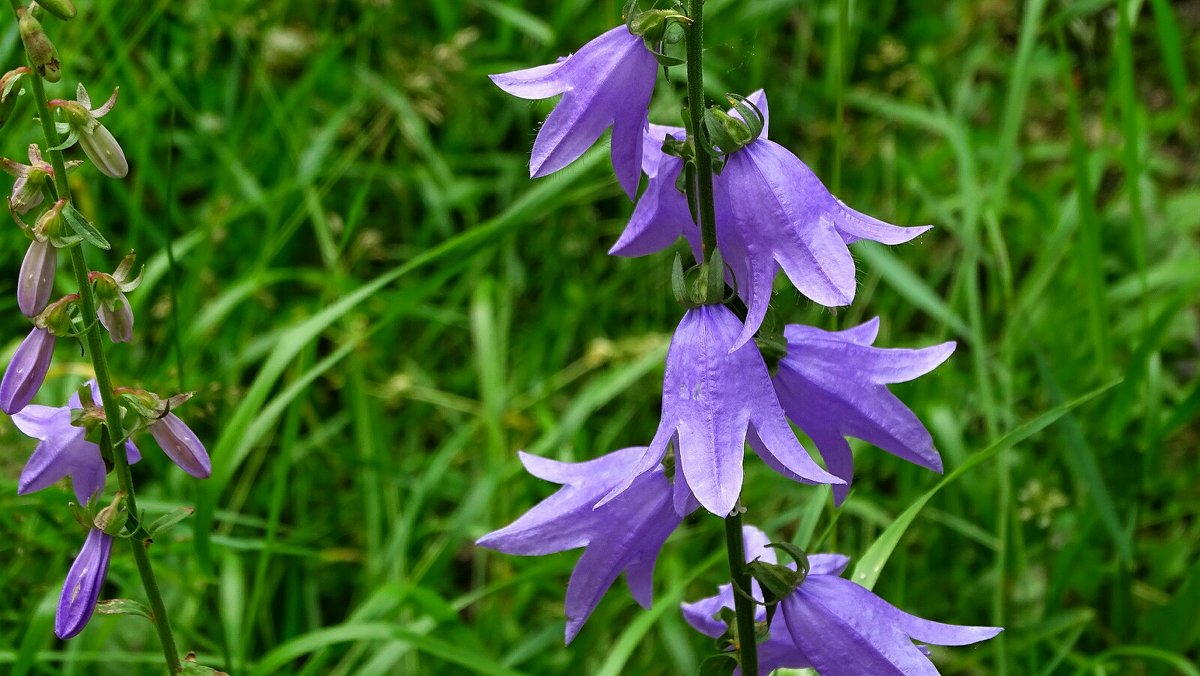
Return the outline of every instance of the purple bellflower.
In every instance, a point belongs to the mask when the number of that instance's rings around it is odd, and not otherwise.
[[[672,441],[676,441],[678,470],[675,479],[675,502],[681,514],[692,495],[709,511],[723,518],[733,510],[742,488],[744,447],[748,436],[756,451],[769,466],[795,480],[813,483],[842,483],[841,479],[826,472],[811,459],[790,428],[773,389],[767,368],[755,344],[734,346],[742,325],[734,314],[722,305],[705,305],[689,310],[678,326],[666,358],[661,422],[651,443],[637,464],[635,470],[604,499],[616,497],[643,473],[660,463]]]
[[[534,143],[530,163],[530,177],[541,177],[562,169],[582,155],[609,126],[613,129],[610,153],[616,176],[631,200],[637,192],[642,160],[642,138],[648,124],[648,108],[657,75],[658,63],[640,36],[632,34],[623,24],[590,41],[577,52],[555,63],[491,76],[492,81],[505,92],[524,99],[543,99],[562,94],[562,99],[543,124]]]
[[[104,584],[108,570],[113,537],[94,527],[89,532],[82,548],[68,572],[57,608],[55,620],[55,634],[61,639],[71,639],[84,628],[93,614],[100,591]]]
[[[785,327],[787,351],[773,380],[780,403],[790,419],[811,437],[831,472],[846,482],[832,487],[835,501],[839,505],[848,493],[853,474],[852,453],[845,437],[851,436],[862,439],[896,456],[937,472],[942,472],[941,458],[934,448],[930,434],[913,412],[888,390],[887,384],[907,381],[930,372],[950,356],[957,344],[948,342],[922,349],[884,349],[871,346],[878,334],[879,320],[875,318],[857,327],[835,333],[793,323]]]
[[[904,676],[934,676],[939,673],[929,660],[927,648],[913,644],[913,640],[936,645],[959,646],[990,639],[1003,630],[996,627],[950,625],[926,620],[901,611],[863,587],[840,577],[849,561],[847,557],[833,554],[809,555],[809,573],[794,592],[782,600],[770,627],[767,641],[759,645],[760,674],[779,668],[813,668],[822,676],[860,676],[864,674]],[[714,638],[724,634],[725,625],[713,617],[722,607],[734,608],[733,592],[729,585],[723,585],[718,595],[682,607],[685,620],[698,631]],[[744,527],[748,561],[758,558],[767,563],[776,563],[773,551],[765,547],[766,536],[756,528]],[[758,620],[765,620],[765,611],[760,610]]]
[[[667,538],[681,523],[682,517],[671,505],[671,483],[661,466],[637,476],[626,492],[602,506],[594,507],[596,502],[627,476],[642,456],[644,448],[633,447],[616,451],[592,460],[576,463],[561,462],[523,453],[519,455],[526,469],[533,475],[564,486],[506,527],[483,536],[477,541],[478,545],[515,555],[544,555],[581,547],[586,547],[573,572],[566,593],[566,644],[574,639],[604,594],[623,571],[632,596],[642,607],[649,608],[651,604],[653,571],[659,551]]]
[[[73,394],[67,406],[57,407],[30,405],[13,416],[13,421],[21,432],[40,441],[22,472],[18,484],[18,494],[23,495],[46,488],[67,476],[71,476],[75,494],[80,504],[86,504],[89,499],[103,488],[106,470],[99,448],[96,444],[86,440],[84,427],[72,425],[72,409],[83,409],[78,394]],[[128,460],[131,465],[141,460],[140,452],[133,441],[127,441],[125,445]],[[92,387],[94,400],[100,399],[94,381]]]
[[[769,118],[766,96],[760,89],[747,98],[764,114],[764,130],[756,140],[729,155],[724,169],[714,178],[718,243],[749,309],[746,324],[736,344],[741,345],[754,335],[766,314],[776,273],[781,267],[796,289],[814,301],[830,307],[850,304],[855,294],[855,267],[847,245],[862,238],[894,245],[912,240],[932,226],[898,227],[855,211],[833,196],[814,173],[790,151],[767,138]],[[626,230],[610,252],[619,255],[641,255],[663,248],[681,235],[687,236],[697,251],[699,232],[690,219],[685,197],[673,188],[682,160],[664,154],[660,147],[643,167],[651,178],[645,194],[654,198],[648,207],[636,209]],[[669,134],[678,139],[685,138],[682,128],[653,126],[648,131],[645,153]]]
[[[168,412],[162,417],[152,422],[148,428],[151,434],[167,456],[184,471],[196,478],[208,478],[211,474],[211,463],[210,458],[203,444],[191,429],[176,414]]]
[[[0,383],[0,409],[12,416],[26,408],[43,383],[51,362],[57,338],[47,329],[35,326],[16,350]]]

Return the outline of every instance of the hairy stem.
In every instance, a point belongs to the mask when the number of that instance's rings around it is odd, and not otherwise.
[[[88,276],[88,269],[83,250],[83,244],[68,247],[73,272],[78,286],[82,312],[87,327],[84,334],[86,351],[92,363],[106,421],[106,434],[102,434],[103,453],[112,459],[120,490],[125,494],[127,509],[136,521],[139,515],[130,469],[124,446],[120,407],[113,392],[113,383],[104,348],[100,324],[95,319],[97,315],[97,304]],[[129,541],[152,612],[152,619],[161,642],[163,655],[170,673],[180,672],[181,665],[163,599],[144,543],[131,537]],[[62,150],[48,150],[59,144],[59,138],[45,92],[44,82],[35,72],[30,78],[34,97],[54,174],[54,191],[59,199],[72,199]]]
[[[742,594],[735,591],[734,595],[738,640],[738,648],[742,673],[748,676],[757,676],[759,672],[755,626],[755,610],[753,602]],[[735,588],[743,591],[748,594],[751,588],[751,579],[746,565],[741,514],[739,504],[725,520],[726,545],[732,582]]]

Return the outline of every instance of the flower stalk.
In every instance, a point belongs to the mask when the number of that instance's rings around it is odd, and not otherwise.
[[[705,109],[703,86],[703,0],[689,0],[688,12],[690,21],[686,30],[687,104],[694,146],[695,180],[687,182],[687,190],[695,192],[695,202],[698,206],[697,217],[702,235],[703,262],[707,262],[717,247],[716,223],[714,201],[712,157],[703,149],[704,145],[699,137],[703,129],[702,121]]]
[[[92,364],[106,420],[100,446],[105,457],[112,459],[120,490],[125,494],[129,513],[135,517],[139,514],[128,460],[124,452],[114,452],[113,442],[123,445],[124,441],[121,419],[121,410],[113,391],[113,381],[104,349],[100,325],[96,322],[87,322],[84,334],[86,350]],[[128,539],[151,610],[151,618],[159,637],[163,654],[169,673],[179,673],[181,664],[163,599],[144,542],[135,538]],[[54,172],[54,181],[50,188],[56,199],[72,200],[62,150],[52,150],[59,145],[59,136],[54,124],[42,77],[35,75],[30,78],[33,96]],[[69,247],[71,266],[78,286],[83,317],[97,317],[97,302],[88,278],[88,268],[81,244]],[[19,9],[16,0],[11,0],[14,10]]]
[[[753,601],[746,596],[751,588],[751,577],[745,564],[746,559],[741,512],[741,501],[725,519],[726,545],[732,584],[735,589],[734,597],[737,629],[739,661],[743,674],[755,676],[759,673],[755,621],[755,611]],[[745,594],[736,592],[741,589]]]

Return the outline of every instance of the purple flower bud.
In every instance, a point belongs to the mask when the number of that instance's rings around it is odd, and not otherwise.
[[[26,316],[33,317],[45,309],[52,290],[57,263],[57,251],[49,242],[35,240],[30,245],[21,267],[17,290],[18,304],[21,311]]]
[[[211,474],[211,461],[205,448],[197,436],[179,417],[172,413],[168,413],[150,425],[149,430],[166,455],[187,473],[197,478],[208,478]]]
[[[62,639],[72,638],[84,628],[93,614],[99,594],[107,576],[113,538],[99,529],[91,529],[88,534],[82,549],[69,570],[58,605],[55,620],[55,634]]]
[[[132,311],[127,298],[123,293],[117,291],[115,300],[110,303],[106,302],[99,302],[97,314],[101,323],[108,332],[113,342],[131,342],[134,320]]]
[[[17,413],[27,406],[42,384],[50,364],[56,341],[55,336],[45,329],[35,327],[16,350],[0,384],[0,409],[10,415]]]

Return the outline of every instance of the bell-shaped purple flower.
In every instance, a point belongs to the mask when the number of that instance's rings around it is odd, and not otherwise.
[[[657,432],[631,477],[649,470],[659,463],[673,440],[677,447],[676,504],[681,507],[692,494],[709,511],[723,518],[733,509],[742,488],[744,447],[748,437],[757,452],[770,467],[796,480],[814,483],[842,483],[841,479],[826,472],[811,459],[790,428],[770,382],[770,374],[755,344],[734,346],[743,325],[731,311],[720,305],[704,305],[688,311],[676,330],[666,360],[661,421]],[[606,499],[620,494],[633,479],[627,478]]]
[[[56,341],[55,336],[44,328],[35,326],[16,350],[0,383],[0,409],[11,416],[25,409],[43,383],[51,362]]]
[[[814,302],[833,307],[851,303],[856,286],[854,262],[846,245],[863,238],[890,244],[906,242],[928,230],[930,226],[899,228],[851,209],[831,194],[811,170],[791,152],[767,138],[768,110],[766,98],[760,89],[748,98],[764,115],[764,130],[757,139],[729,155],[726,165],[714,181],[718,244],[748,307],[747,322],[736,344],[743,344],[758,330],[766,313],[776,272],[782,268],[796,288]],[[666,246],[682,234],[698,249],[698,230],[680,217],[688,212],[685,199],[672,185],[683,162],[659,150],[645,195],[655,197],[652,209],[636,210],[625,232],[610,253],[621,255],[642,255]],[[647,150],[667,134],[682,139],[685,132],[679,128],[652,129],[656,137],[646,140]]]
[[[211,474],[211,461],[206,449],[197,436],[178,416],[170,412],[150,424],[148,429],[165,454],[176,464],[186,472],[196,478],[208,478]]]
[[[18,306],[24,316],[33,317],[42,312],[47,306],[53,287],[57,264],[57,249],[47,240],[34,240],[30,245],[25,256],[20,270],[17,287]]]
[[[73,394],[67,407],[55,407],[29,405],[11,417],[21,432],[40,441],[21,473],[18,484],[18,494],[23,495],[46,488],[65,477],[70,476],[76,497],[80,504],[85,504],[92,496],[103,488],[106,470],[98,445],[85,439],[84,427],[72,425],[72,409],[82,409],[78,394]],[[128,460],[131,465],[141,460],[138,448],[132,441],[127,441],[125,445]],[[98,401],[99,397],[93,382],[93,398]]]
[[[1002,628],[943,624],[923,619],[901,611],[861,586],[840,577],[848,562],[847,557],[831,554],[809,555],[809,574],[793,593],[781,600],[779,608],[770,625],[768,640],[759,645],[760,673],[765,674],[776,668],[813,668],[823,676],[860,676],[864,674],[906,676],[934,676],[939,673],[929,660],[927,649],[912,642],[951,646],[966,645],[989,639],[1001,632]],[[685,620],[698,631],[716,639],[725,631],[725,625],[713,617],[723,607],[734,608],[733,591],[725,584],[717,596],[682,606]],[[776,563],[774,553],[765,547],[766,536],[756,529],[747,526],[744,530],[748,561],[758,557],[769,563]],[[760,610],[758,620],[765,620],[765,612]]]
[[[642,37],[633,34],[622,24],[591,40],[577,52],[555,63],[491,76],[492,81],[507,93],[526,99],[542,99],[562,94],[562,99],[543,124],[534,143],[530,164],[531,177],[540,177],[562,169],[582,155],[608,127],[613,129],[610,153],[616,175],[625,192],[632,198],[637,192],[642,156],[642,137],[648,125],[648,108],[657,75],[658,61],[646,47]]]
[[[78,634],[87,624],[93,613],[108,571],[113,537],[94,527],[89,532],[82,548],[68,572],[57,608],[55,620],[55,634],[61,639],[69,639]]]
[[[671,484],[661,466],[639,475],[621,496],[597,507],[597,501],[628,476],[643,454],[644,448],[634,447],[613,452],[593,460],[576,463],[560,462],[524,453],[519,455],[527,471],[540,478],[564,486],[506,527],[483,536],[477,541],[478,545],[515,555],[543,555],[582,547],[586,548],[573,571],[566,593],[566,643],[573,640],[605,593],[623,571],[630,591],[639,604],[647,608],[651,605],[653,571],[659,551],[667,538],[681,524],[682,516],[672,507]]]
[[[928,373],[948,358],[956,346],[952,341],[922,349],[888,349],[871,347],[878,333],[879,319],[875,318],[857,327],[835,333],[793,323],[785,328],[788,349],[773,380],[779,400],[789,418],[811,437],[831,472],[846,482],[832,488],[837,505],[845,499],[853,476],[852,451],[844,437],[851,436],[864,440],[896,456],[937,472],[942,472],[942,463],[928,431],[912,411],[887,389],[887,384],[904,382]]]

